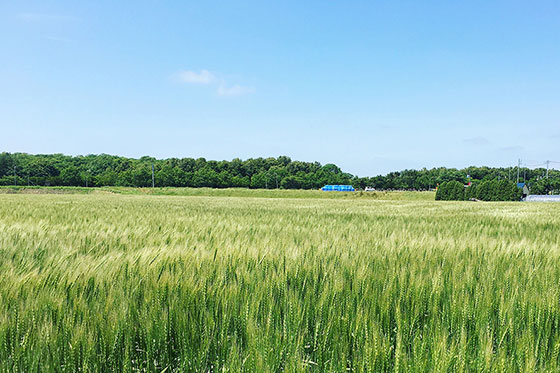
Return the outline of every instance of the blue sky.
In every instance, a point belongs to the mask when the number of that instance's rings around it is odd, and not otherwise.
[[[84,154],[105,153],[136,157],[147,155],[159,157],[203,157],[215,160],[286,155],[294,159],[339,164],[345,171],[364,176],[402,169],[440,166],[461,167],[472,165],[510,166],[519,158],[539,161],[560,159],[560,1],[242,1],[238,2],[188,1],[88,1],[5,1],[0,3],[0,150],[10,152]]]

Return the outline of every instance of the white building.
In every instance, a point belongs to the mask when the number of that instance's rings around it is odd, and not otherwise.
[[[525,201],[530,202],[560,202],[560,195],[528,195],[525,199]]]

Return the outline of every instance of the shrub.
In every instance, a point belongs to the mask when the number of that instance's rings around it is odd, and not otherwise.
[[[461,182],[455,181],[450,181],[442,183],[439,187],[436,193],[436,200],[467,200],[474,198],[485,201],[516,201],[520,200],[522,192],[515,184],[507,180],[486,180],[479,183],[475,181],[471,186],[465,188]]]

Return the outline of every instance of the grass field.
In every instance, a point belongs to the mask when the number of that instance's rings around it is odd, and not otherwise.
[[[395,371],[560,371],[560,209],[554,204],[441,202],[426,200],[382,200],[374,198],[244,198],[234,196],[169,196],[98,193],[50,195],[0,194],[0,371],[34,372],[63,371],[129,372],[134,371],[272,371]]]
[[[0,194],[112,194],[135,195],[156,195],[179,196],[197,196],[230,197],[269,198],[344,199],[367,199],[390,200],[435,200],[435,191],[386,191],[364,192],[325,192],[318,190],[297,190],[230,188],[219,189],[207,188],[176,188],[172,187],[160,188],[105,187],[94,188],[76,187],[54,187],[0,186]]]

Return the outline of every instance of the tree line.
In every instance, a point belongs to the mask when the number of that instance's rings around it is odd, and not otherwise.
[[[357,189],[363,189],[368,186],[381,190],[434,190],[438,184],[455,181],[465,184],[469,181],[516,180],[518,171],[513,167],[507,168],[471,167],[459,169],[441,167],[437,168],[416,170],[406,170],[370,177],[359,177],[342,171],[337,165],[312,162],[295,161],[286,156],[242,160],[237,158],[230,161],[216,161],[203,158],[178,158],[158,159],[151,157],[131,158],[102,154],[98,155],[70,156],[59,154],[35,155],[24,153],[0,153],[0,185],[75,186],[119,186],[148,187],[152,185],[152,164],[154,168],[154,184],[159,187],[210,187],[217,188],[238,187],[253,188],[316,189],[328,184],[351,184]],[[526,169],[522,168],[519,173],[521,181],[530,183],[533,193],[543,194],[560,192],[560,171],[549,169],[549,178],[544,178],[546,169]]]
[[[475,181],[469,185],[465,185],[458,181],[451,181],[445,182],[438,186],[435,199],[438,200],[470,200],[475,199],[485,201],[519,201],[522,196],[522,189],[518,187],[516,183],[505,179],[501,180],[494,179],[494,180]]]
[[[351,184],[354,177],[333,164],[322,165],[317,162],[308,162],[294,161],[285,156],[274,158],[258,158],[245,160],[235,159],[228,161],[215,161],[202,158],[172,158],[159,160],[152,157],[144,157],[137,159],[108,155],[67,156],[62,154],[34,155],[23,153],[1,153],[0,158],[0,185],[75,186],[116,186],[147,187],[152,186],[152,166],[154,185],[160,187],[201,187],[224,188],[233,187],[256,188],[312,189],[319,188],[326,184]]]

